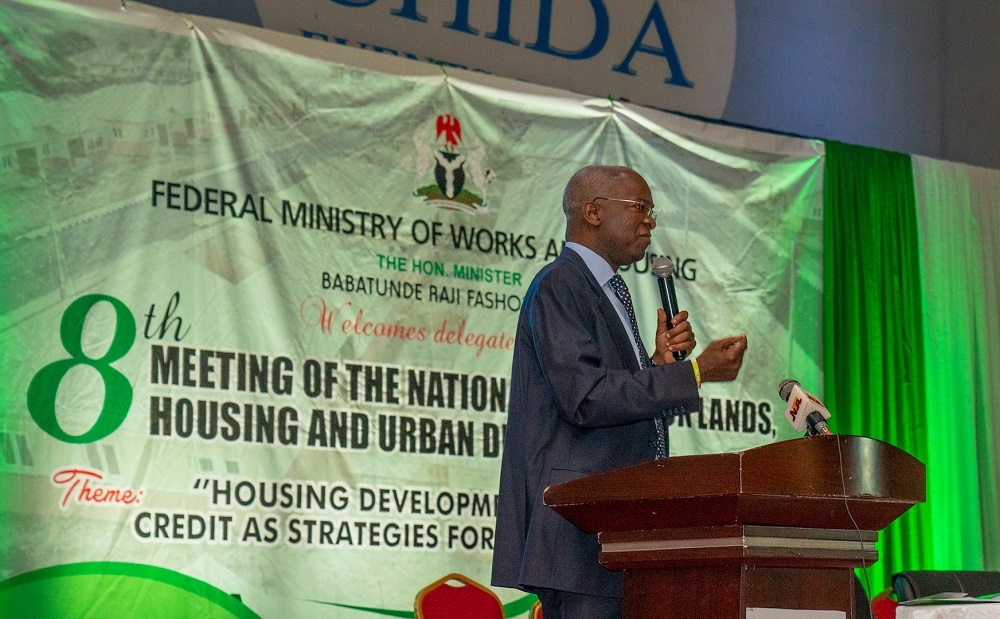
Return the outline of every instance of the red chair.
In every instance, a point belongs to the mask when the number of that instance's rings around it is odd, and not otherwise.
[[[499,599],[491,590],[460,574],[452,573],[438,580],[419,591],[414,606],[416,619],[504,619],[503,606]]]
[[[871,605],[872,613],[875,619],[895,619],[896,615],[896,610],[899,605],[899,603],[891,598],[892,589],[888,588],[871,599]]]

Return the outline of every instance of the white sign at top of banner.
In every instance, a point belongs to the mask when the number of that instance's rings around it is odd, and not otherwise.
[[[609,95],[644,105],[718,118],[726,105],[734,66],[736,21],[734,0],[611,2],[604,0],[503,0],[431,2],[424,0],[255,0],[263,27],[399,56],[441,63],[598,96]]]

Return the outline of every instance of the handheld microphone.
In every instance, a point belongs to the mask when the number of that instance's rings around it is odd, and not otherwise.
[[[785,412],[785,417],[796,431],[806,430],[808,435],[831,435],[826,419],[830,418],[831,414],[817,398],[803,389],[797,380],[785,379],[779,385],[779,396],[788,403]]]
[[[668,321],[673,327],[672,317],[676,315],[679,311],[672,275],[673,271],[673,264],[669,257],[658,257],[652,261],[651,272],[657,278],[661,301],[664,310],[667,316]],[[673,351],[674,360],[681,361],[687,356],[687,351]]]

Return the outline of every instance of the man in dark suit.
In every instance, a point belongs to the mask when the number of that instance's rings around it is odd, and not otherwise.
[[[573,175],[564,192],[563,207],[567,220],[566,247],[557,259],[538,272],[523,300],[515,341],[508,420],[502,465],[494,551],[492,584],[534,592],[541,598],[544,618],[602,619],[620,616],[621,574],[603,569],[597,561],[599,546],[595,535],[584,534],[541,502],[546,486],[667,455],[664,416],[697,411],[700,382],[733,380],[738,373],[746,346],[745,335],[713,341],[695,361],[674,362],[673,351],[692,351],[696,342],[684,310],[671,318],[671,327],[662,309],[658,312],[655,353],[649,357],[639,336],[629,295],[616,270],[643,257],[655,224],[650,188],[640,175],[631,169],[614,166],[587,166]]]

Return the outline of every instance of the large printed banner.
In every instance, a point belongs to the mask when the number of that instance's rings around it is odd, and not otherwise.
[[[440,2],[357,0],[230,0],[229,11],[257,17],[264,28],[344,45],[511,77],[597,96],[610,92],[634,102],[709,117],[722,117],[734,74],[737,34],[737,12],[735,0],[688,0],[619,2],[602,0],[568,2],[491,0]],[[161,0],[160,6],[185,6],[176,0]]]
[[[775,386],[789,375],[814,388],[820,383],[821,147],[816,143],[713,127],[605,100],[590,100],[466,73],[418,75],[427,65],[402,61],[386,73],[365,68],[365,52],[117,3],[109,7],[7,1],[0,8],[0,376],[0,615],[73,616],[331,617],[410,616],[420,589],[450,574],[488,584],[513,339],[522,298],[533,275],[563,248],[562,187],[577,168],[595,162],[630,165],[650,180],[659,217],[648,256],[625,272],[647,340],[653,336],[658,295],[648,262],[660,254],[673,259],[681,305],[689,310],[699,343],[745,331],[751,344],[739,382],[704,387],[702,411],[672,420],[672,454],[736,450],[790,437]],[[518,591],[496,590],[507,617],[525,614],[533,599]]]

